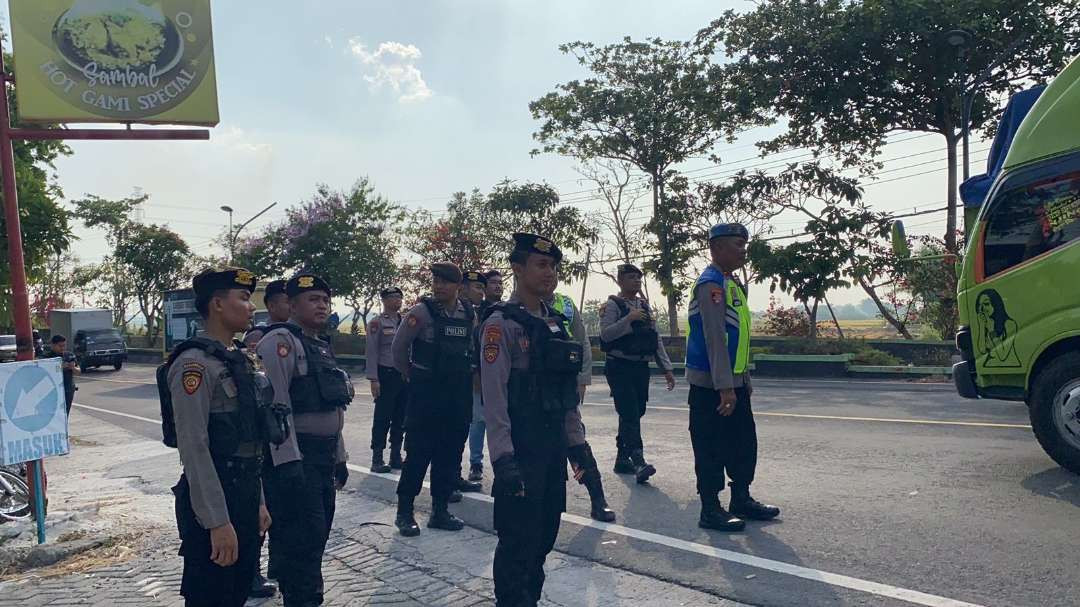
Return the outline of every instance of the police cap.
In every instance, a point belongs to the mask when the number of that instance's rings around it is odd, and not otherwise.
[[[403,290],[395,286],[386,288],[380,291],[380,297],[384,299],[395,296],[403,297]]]
[[[295,297],[305,292],[312,291],[324,291],[328,296],[332,296],[332,292],[328,283],[321,278],[311,273],[302,272],[295,275],[286,282],[285,291],[290,298]]]
[[[266,286],[264,294],[264,303],[274,296],[280,294],[285,294],[286,280],[275,280],[268,283]]]
[[[554,258],[556,263],[560,263],[563,257],[561,250],[550,240],[544,237],[527,233],[513,233],[515,251],[545,255]]]
[[[197,299],[209,300],[213,293],[220,290],[243,289],[254,292],[256,288],[256,278],[252,272],[242,268],[229,268],[222,270],[205,269],[193,278],[192,285]]]
[[[475,282],[483,284],[485,287],[487,284],[487,276],[483,273],[475,271],[468,271],[464,273],[464,278],[465,282]]]
[[[622,264],[617,267],[617,276],[620,277],[630,274],[636,274],[639,276],[643,276],[642,270],[636,266],[632,264],[626,263],[628,264]]]
[[[743,225],[738,223],[715,224],[709,231],[708,237],[710,241],[715,238],[726,237],[740,237],[745,240],[749,240],[749,234],[747,228]]]
[[[432,264],[429,268],[433,276],[446,280],[453,283],[461,283],[463,278],[461,269],[455,264],[451,262],[439,262]]]

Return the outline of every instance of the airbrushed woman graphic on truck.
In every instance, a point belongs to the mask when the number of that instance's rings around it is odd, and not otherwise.
[[[976,325],[973,337],[976,351],[982,359],[983,366],[987,368],[997,368],[1020,367],[1021,363],[1015,349],[1014,338],[1018,329],[1017,323],[1008,314],[1002,298],[995,289],[986,289],[979,294],[976,300]]]

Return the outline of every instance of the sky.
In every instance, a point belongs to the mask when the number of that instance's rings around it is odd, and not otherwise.
[[[343,189],[366,175],[379,193],[410,208],[441,209],[454,191],[487,190],[503,179],[547,182],[584,212],[598,211],[604,203],[586,193],[572,159],[550,155],[530,156],[537,123],[528,112],[528,103],[567,81],[585,76],[574,59],[558,51],[559,44],[579,40],[604,44],[630,37],[689,38],[727,9],[751,10],[751,2],[612,0],[525,2],[466,0],[375,2],[352,0],[261,1],[257,3],[217,0],[212,9],[221,123],[212,130],[210,142],[70,142],[75,154],[57,161],[57,181],[70,201],[91,193],[108,198],[127,197],[137,188],[150,195],[144,221],[165,224],[182,235],[194,250],[210,253],[228,220],[220,205],[231,205],[237,225],[275,201],[278,205],[250,225],[248,231],[283,217],[285,209],[311,195],[319,182]],[[867,200],[878,210],[931,209],[945,201],[944,142],[941,136],[898,134],[882,155],[888,172],[866,189]],[[680,167],[705,179],[799,155],[798,151],[760,160],[752,144],[779,133],[775,128],[749,131],[740,140],[716,148],[724,163],[718,167],[703,157]],[[106,253],[105,234],[77,226],[74,251],[83,262],[100,260]],[[908,234],[944,233],[944,212],[909,219]],[[586,299],[604,298],[615,289],[607,278],[593,274],[587,286]],[[833,304],[857,303],[866,297],[861,291],[849,290],[829,296]],[[775,227],[777,235],[798,230],[804,223],[793,217],[780,217]],[[982,172],[987,144],[973,144],[973,173]],[[763,295],[752,302],[754,310],[768,307]],[[578,297],[581,284],[564,287]],[[9,30],[5,6],[2,27]],[[659,287],[649,286],[655,300]]]

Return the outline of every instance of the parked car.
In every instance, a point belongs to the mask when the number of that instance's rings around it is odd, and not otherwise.
[[[15,361],[17,357],[16,340],[16,335],[0,335],[0,362],[11,362]]]

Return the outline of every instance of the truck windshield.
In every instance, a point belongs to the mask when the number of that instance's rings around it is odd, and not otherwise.
[[[116,329],[103,329],[101,330],[91,330],[86,332],[85,334],[88,341],[115,341],[122,340],[122,337]]]
[[[0,335],[0,346],[11,346],[16,345],[16,337],[13,335]]]

